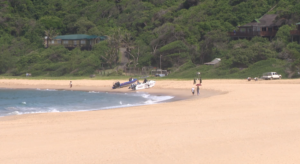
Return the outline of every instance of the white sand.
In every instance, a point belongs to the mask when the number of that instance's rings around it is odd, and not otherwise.
[[[152,89],[146,91],[161,94],[166,93],[178,96],[184,100],[154,105],[85,112],[52,113],[2,117],[0,119],[0,163],[11,164],[51,164],[64,163],[81,164],[100,163],[133,164],[137,163],[174,164],[204,164],[219,163],[237,164],[246,163],[267,164],[300,163],[300,85],[300,80],[281,80],[249,82],[245,80],[203,80],[200,99],[191,95],[192,80],[188,81],[157,81],[157,85]],[[0,88],[45,88],[68,89],[69,81],[49,80],[0,80]],[[113,81],[81,80],[73,80],[73,89],[82,90],[92,90],[109,91]],[[127,88],[119,91],[126,92]]]

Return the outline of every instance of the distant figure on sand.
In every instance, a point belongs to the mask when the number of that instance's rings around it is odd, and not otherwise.
[[[194,87],[192,87],[191,91],[194,96],[194,91],[195,91]]]
[[[72,88],[72,81],[70,81],[70,88]]]
[[[200,89],[198,85],[197,88],[197,95],[199,96]]]

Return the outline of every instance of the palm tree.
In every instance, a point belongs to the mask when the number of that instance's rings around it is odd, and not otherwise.
[[[45,34],[47,38],[47,47],[48,49],[49,39],[53,40],[52,39],[54,38],[59,34],[53,29],[51,28],[47,30],[45,30]]]

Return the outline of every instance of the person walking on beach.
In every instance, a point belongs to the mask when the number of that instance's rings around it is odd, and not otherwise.
[[[200,89],[198,85],[197,88],[197,95],[199,96]]]
[[[70,88],[72,88],[72,81],[70,81]]]
[[[194,87],[192,87],[191,91],[194,96],[194,91],[195,91]]]

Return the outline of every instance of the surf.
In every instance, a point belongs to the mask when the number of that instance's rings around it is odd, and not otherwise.
[[[116,93],[93,91],[76,91],[45,89],[26,90],[6,89],[0,89],[0,116],[17,115],[40,113],[65,112],[84,111],[99,110],[103,110],[115,108],[120,108],[133,106],[148,105],[158,103],[169,100],[173,98],[172,96],[158,96],[142,92],[124,93]]]

